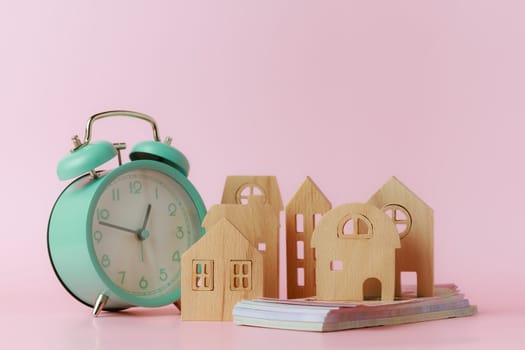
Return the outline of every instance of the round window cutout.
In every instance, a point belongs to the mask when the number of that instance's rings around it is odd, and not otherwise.
[[[253,184],[245,184],[240,187],[237,192],[236,196],[236,200],[237,204],[241,204],[245,205],[248,204],[249,198],[253,196],[257,197],[261,197],[263,203],[266,203],[266,197],[265,193],[263,189],[257,185]]]
[[[412,220],[410,214],[407,209],[402,206],[395,204],[388,204],[382,208],[383,212],[388,215],[396,226],[397,231],[401,239],[405,237],[410,231],[412,224]]]
[[[341,221],[338,228],[338,236],[341,238],[359,239],[364,238],[371,238],[373,232],[372,225],[368,218],[362,215],[358,214],[351,214],[344,217]]]

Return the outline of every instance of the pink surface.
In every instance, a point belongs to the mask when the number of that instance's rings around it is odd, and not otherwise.
[[[66,348],[195,347],[240,348],[279,348],[289,342],[304,348],[347,348],[357,346],[420,348],[523,348],[525,343],[518,333],[524,326],[523,209],[525,168],[522,164],[525,69],[523,3],[516,1],[198,1],[190,2],[148,1],[49,1],[0,2],[0,96],[3,124],[0,141],[3,151],[3,250],[1,256],[2,340],[11,347]],[[307,174],[313,178],[335,205],[351,201],[365,201],[389,176],[396,175],[435,209],[436,282],[456,282],[481,310],[477,317],[404,326],[362,330],[323,335],[236,327],[229,323],[182,323],[173,309],[141,310],[92,320],[87,309],[65,294],[53,274],[47,256],[45,237],[49,209],[65,184],[55,177],[55,166],[71,147],[70,136],[82,132],[89,115],[118,107],[149,113],[157,119],[161,135],[173,135],[175,145],[189,157],[192,167],[190,176],[208,206],[219,202],[225,177],[232,174],[276,174],[286,203]],[[150,131],[134,120],[115,120],[97,124],[94,137],[132,143],[150,137]]]

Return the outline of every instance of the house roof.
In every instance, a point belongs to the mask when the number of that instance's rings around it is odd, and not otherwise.
[[[219,222],[224,217],[235,227],[254,245],[263,238],[267,239],[279,228],[280,224],[279,217],[275,215],[275,209],[271,205],[262,203],[257,197],[251,197],[246,205],[230,204],[220,204],[210,207],[204,219],[202,224],[206,231],[215,227],[215,224]]]
[[[256,186],[265,191],[266,202],[278,211],[283,210],[283,204],[277,179],[275,176],[227,176],[225,184],[221,204],[240,204],[237,199],[238,191],[242,189],[242,187],[251,184]]]
[[[338,237],[339,231],[348,219],[360,216],[367,218],[371,223],[373,230],[373,235],[370,241],[380,242],[385,245],[389,245],[395,248],[400,248],[400,239],[394,224],[382,211],[373,205],[362,203],[348,203],[336,207],[326,213],[318,224],[313,233],[311,241],[312,247],[331,247],[328,250],[340,247],[344,244],[352,243],[361,244],[359,241],[368,241],[368,239],[346,239],[340,240]]]
[[[321,212],[323,213],[327,211],[331,208],[331,203],[311,178],[308,175],[286,206],[287,210],[293,208],[300,211],[307,206],[311,208],[315,211]]]
[[[429,209],[429,210],[433,212],[433,209],[414,192],[408,187],[404,184],[396,177],[392,176],[371,198],[381,195],[385,196],[385,193],[400,193],[397,191],[401,190],[415,199],[422,205]]]
[[[226,218],[222,218],[206,232],[206,234],[202,237],[183,254],[193,255],[193,253],[205,251],[209,252],[209,257],[215,256],[217,254],[224,254],[224,252],[237,250],[248,253],[252,255],[255,254],[262,257],[257,249],[251,245],[247,238]]]

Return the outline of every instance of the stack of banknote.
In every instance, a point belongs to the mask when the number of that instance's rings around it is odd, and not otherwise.
[[[325,332],[367,327],[395,325],[409,323],[467,316],[476,315],[477,307],[471,304],[454,284],[435,285],[433,297],[415,297],[415,288],[404,288],[403,296],[393,301],[362,301],[358,302],[338,301],[321,301],[314,298],[289,300],[265,298],[253,300],[245,300],[236,304],[233,311],[234,323],[241,325],[308,331]]]

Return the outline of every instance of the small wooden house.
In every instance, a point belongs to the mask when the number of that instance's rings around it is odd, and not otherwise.
[[[255,248],[262,254],[264,262],[264,287],[263,296],[279,298],[279,233],[280,225],[279,216],[275,216],[275,209],[270,205],[264,202],[260,196],[249,196],[248,201],[246,205],[231,204],[225,204],[215,205],[210,208],[203,222],[203,225],[207,232],[214,227],[216,223],[225,218],[242,233],[254,248]]]
[[[401,295],[401,272],[417,272],[417,297],[432,297],[434,284],[433,251],[433,209],[429,206],[395,177],[393,177],[370,198],[369,203],[383,210],[392,220],[396,226],[401,242],[401,248],[396,253],[396,296]]]
[[[181,314],[182,320],[232,320],[232,310],[237,302],[244,299],[254,299],[262,296],[263,288],[263,257],[237,229],[227,219],[221,219],[217,224],[207,230],[206,234],[183,254],[182,259],[181,301],[182,307]]]
[[[310,297],[316,295],[315,282],[315,258],[313,250],[311,247],[311,238],[316,225],[324,214],[331,209],[331,203],[325,196],[311,178],[307,177],[294,195],[288,203],[285,210],[286,216],[287,286],[287,295],[289,299]]]
[[[311,245],[315,249],[316,263],[316,295],[319,300],[362,300],[368,296],[363,291],[370,285],[378,285],[381,291],[381,300],[393,300],[395,288],[395,251],[401,246],[394,222],[379,209],[369,204],[351,203],[339,206],[327,212],[319,222],[313,233]]]

